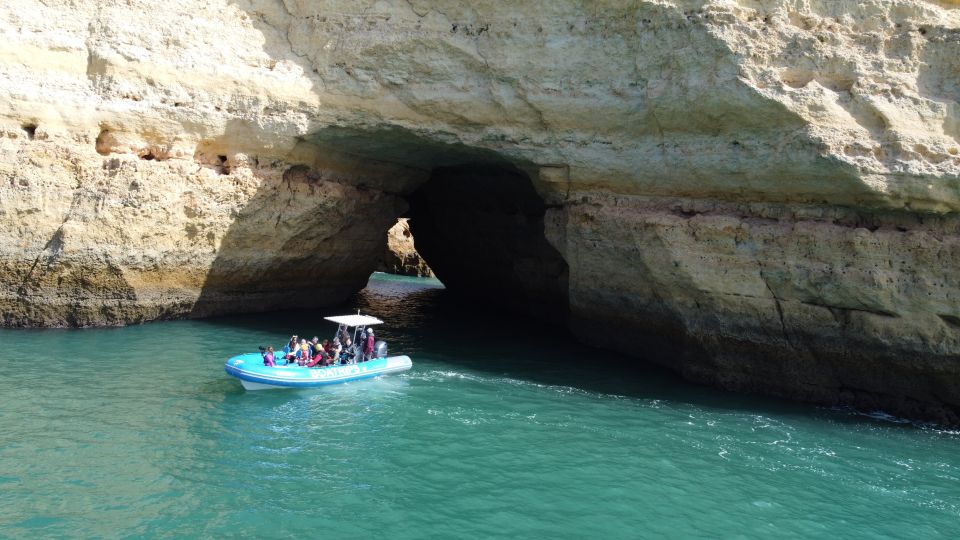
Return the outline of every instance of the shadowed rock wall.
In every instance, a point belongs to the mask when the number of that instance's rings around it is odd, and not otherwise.
[[[435,169],[428,181],[410,197],[410,221],[417,248],[449,290],[468,298],[477,308],[509,308],[533,313],[544,319],[563,324],[567,323],[567,265],[556,249],[546,241],[544,228],[545,204],[533,188],[529,178],[520,171],[488,165],[465,165]]]

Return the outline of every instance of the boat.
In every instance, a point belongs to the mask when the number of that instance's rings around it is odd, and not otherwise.
[[[264,366],[262,352],[245,353],[228,358],[224,367],[227,374],[239,379],[244,388],[248,390],[255,390],[285,388],[311,388],[371,378],[407,370],[412,367],[412,361],[408,355],[387,356],[387,344],[383,341],[376,342],[373,358],[363,361],[362,354],[358,354],[356,339],[366,328],[384,322],[374,317],[358,314],[353,315],[333,316],[324,318],[339,325],[335,336],[341,336],[345,331],[355,345],[345,353],[343,363],[322,367],[309,367],[292,364],[283,365],[279,359],[276,366]]]

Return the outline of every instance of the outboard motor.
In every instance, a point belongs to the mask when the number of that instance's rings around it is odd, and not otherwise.
[[[387,343],[381,340],[375,342],[374,349],[374,358],[383,358],[387,357],[388,351]]]

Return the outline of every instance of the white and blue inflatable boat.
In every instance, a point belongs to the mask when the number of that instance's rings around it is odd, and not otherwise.
[[[311,388],[357,380],[366,379],[407,370],[413,366],[409,356],[386,356],[386,343],[381,341],[376,346],[376,357],[366,361],[358,361],[360,354],[354,354],[349,363],[320,367],[312,367],[300,366],[295,363],[283,365],[281,359],[276,366],[265,366],[261,353],[246,353],[229,358],[224,367],[226,373],[240,380],[245,389],[252,390],[283,388]],[[352,327],[353,343],[357,341],[356,337],[363,334],[364,328],[383,322],[376,318],[358,314],[325,318],[338,324],[337,337]]]
[[[354,364],[338,365],[316,368],[301,367],[295,364],[270,367],[264,366],[260,353],[247,353],[230,358],[225,365],[225,371],[240,380],[241,384],[248,390],[280,388],[310,388],[379,376],[409,370],[412,366],[412,362],[408,355],[380,358]]]

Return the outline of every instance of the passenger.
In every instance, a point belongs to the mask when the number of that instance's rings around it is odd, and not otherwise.
[[[363,361],[368,361],[372,359],[374,352],[375,340],[374,333],[372,328],[366,328],[367,336],[363,348]]]
[[[265,366],[272,367],[276,366],[275,362],[274,351],[272,347],[273,346],[269,346],[262,354]]]
[[[284,348],[284,357],[287,364],[291,363],[296,359],[299,346],[297,341],[298,335],[292,335],[290,340]]]
[[[309,363],[308,362],[307,367],[314,367],[318,365],[322,366],[326,365],[328,357],[326,351],[323,350],[323,347],[320,343],[318,338],[314,337],[311,341],[311,350],[312,356]]]
[[[316,353],[314,355],[306,365],[306,367],[322,367],[326,365],[327,361],[327,356],[325,352],[321,349],[318,351],[313,351]],[[319,344],[316,345],[319,346]]]
[[[297,357],[297,361],[298,365],[303,366],[307,364],[310,360],[310,345],[306,339],[302,339],[300,343],[300,350]]]
[[[340,357],[343,349],[342,348],[339,338],[334,338],[334,339],[331,345],[330,356],[330,364],[337,363],[340,361]]]
[[[352,362],[354,354],[354,350],[353,343],[349,335],[342,343],[343,346],[342,351],[342,355],[343,357],[341,363],[345,364]]]

